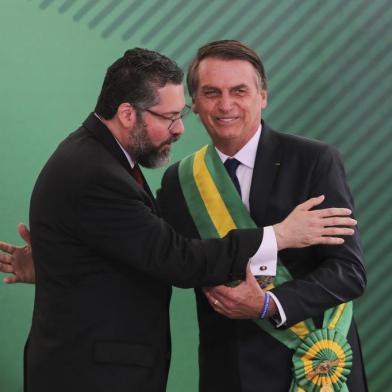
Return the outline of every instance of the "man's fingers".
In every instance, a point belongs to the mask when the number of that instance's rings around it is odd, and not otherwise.
[[[231,288],[224,285],[221,285],[212,287],[208,290],[210,293],[215,296],[226,296],[230,292]]]
[[[331,207],[332,208],[327,208],[313,211],[314,213],[323,218],[335,216],[347,216],[351,215],[352,211],[351,210],[347,208],[343,208]]]
[[[219,300],[215,297],[217,296],[213,294],[209,291],[205,291],[204,293],[208,300],[212,306],[215,306]]]
[[[15,250],[15,246],[4,242],[0,241],[0,250],[7,253],[12,254]]]
[[[210,292],[205,292],[206,297],[212,307],[216,310],[216,309],[220,304],[219,300],[214,297]]]
[[[350,228],[338,227],[325,227],[322,231],[323,236],[350,236],[354,234],[354,230]]]
[[[320,232],[320,236],[309,239],[309,245],[321,244],[330,245],[339,245],[344,243],[344,239],[340,238],[340,236],[352,236],[355,232],[353,229],[344,227],[324,227]]]
[[[208,291],[205,289],[203,289],[203,291],[208,301],[211,303],[211,299],[212,301],[213,302],[212,296],[209,291]]]
[[[356,220],[351,218],[345,217],[331,217],[329,218],[323,218],[322,222],[323,226],[356,226],[357,222]]]
[[[203,290],[204,294],[209,293],[211,291],[212,287],[202,287],[202,292]]]
[[[223,289],[215,290],[214,289],[210,292],[212,297],[222,303],[226,303],[226,301],[230,301],[231,299],[231,295],[230,297],[231,292],[228,290],[232,290],[232,289],[225,286],[221,288]]]
[[[301,210],[307,211],[316,206],[320,204],[324,201],[325,197],[324,195],[320,195],[320,196],[308,199],[308,200],[301,204],[296,207],[297,208]]]
[[[0,272],[7,273],[13,273],[14,271],[14,269],[12,265],[11,264],[7,264],[2,262],[0,262]]]
[[[231,314],[230,310],[226,307],[224,303],[219,300],[211,294],[209,292],[205,292],[207,299],[214,310],[218,313],[227,317],[229,317],[232,315]]]
[[[221,303],[226,301],[228,297],[229,297],[232,289],[228,287],[223,285],[218,285],[220,286],[206,287],[202,289],[204,293],[211,305],[213,305],[215,301],[217,301]]]
[[[214,310],[216,306],[213,304],[216,299],[221,305],[222,306],[226,308],[230,308],[230,306],[233,306],[234,297],[236,289],[237,288],[233,288],[222,285],[218,286],[216,286],[211,288],[207,293],[205,290],[205,294],[210,303],[214,306]]]
[[[0,253],[0,266],[2,262],[3,263],[6,264],[11,264],[12,256],[9,255],[5,253]]]
[[[15,276],[8,276],[4,278],[3,281],[5,284],[9,284],[18,283],[19,281],[19,279]]]
[[[19,234],[24,241],[29,245],[31,245],[31,238],[30,233],[28,229],[25,224],[20,223],[19,225],[18,223],[18,230]]]
[[[315,240],[315,243],[325,245],[340,245],[344,243],[344,239],[339,237],[320,237]]]

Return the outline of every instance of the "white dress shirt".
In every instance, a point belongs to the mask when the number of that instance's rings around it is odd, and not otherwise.
[[[134,160],[132,158],[128,152],[123,148],[119,141],[115,138],[116,141],[121,149],[125,155],[132,169],[134,168],[135,164]]]

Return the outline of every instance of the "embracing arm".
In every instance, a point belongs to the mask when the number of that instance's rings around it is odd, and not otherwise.
[[[103,259],[114,263],[118,263],[129,269],[130,274],[139,271],[163,282],[181,287],[191,287],[223,283],[230,280],[239,279],[245,276],[246,265],[250,256],[255,253],[261,241],[263,233],[263,229],[253,229],[231,232],[222,240],[214,239],[203,241],[185,238],[179,234],[167,223],[152,212],[144,192],[129,186],[128,178],[119,173],[113,172],[108,175],[104,172],[93,179],[86,185],[78,203],[76,220],[79,224],[75,234],[79,240]]]

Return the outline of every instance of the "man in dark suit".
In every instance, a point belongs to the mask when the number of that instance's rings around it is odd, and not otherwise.
[[[63,141],[46,164],[38,178],[31,198],[30,221],[35,268],[25,280],[37,281],[33,320],[26,351],[26,387],[29,392],[64,391],[164,391],[170,358],[169,305],[172,284],[181,287],[210,286],[245,277],[245,268],[251,256],[250,268],[258,268],[263,262],[263,254],[251,257],[263,249],[263,229],[232,230],[223,240],[210,239],[205,241],[186,239],[175,232],[159,215],[154,199],[137,163],[153,168],[167,161],[171,145],[183,132],[182,118],[185,106],[181,71],[173,61],[155,52],[135,48],[127,52],[108,69],[94,113],[90,114],[81,127]],[[330,229],[330,219],[336,219],[333,225],[353,225],[356,221],[345,217],[351,211],[346,209],[308,210],[321,202],[321,198],[314,198],[299,206],[282,222],[266,229],[276,235],[278,248],[305,246],[315,243],[338,244],[343,240],[329,236],[352,234],[352,230],[341,227]],[[9,264],[24,253],[10,244],[1,244],[0,248],[11,254],[0,256],[1,270],[13,272]],[[15,281],[23,277],[15,266]]]
[[[26,355],[26,384],[28,392],[61,391],[164,391],[170,356],[168,308],[172,284],[184,287],[222,283],[236,275],[243,275],[248,260],[259,247],[262,231],[234,232],[221,242],[213,241],[201,242],[184,239],[159,217],[154,199],[136,162],[152,167],[159,165],[169,157],[170,146],[183,132],[182,116],[185,105],[181,71],[173,61],[157,53],[141,49],[132,49],[109,67],[94,113],[90,114],[81,127],[65,139],[50,158],[38,177],[31,197],[30,224],[36,275],[36,291],[33,317]]]
[[[256,225],[262,227],[282,219],[293,207],[310,197],[322,194],[326,196],[323,205],[353,208],[353,200],[347,185],[344,169],[337,151],[332,147],[323,143],[276,131],[261,119],[261,113],[267,106],[266,78],[261,60],[253,50],[237,41],[219,41],[202,46],[190,66],[187,79],[189,92],[193,101],[192,110],[197,113],[212,139],[220,164],[232,158],[237,160],[233,181],[238,183],[237,190]],[[200,332],[199,359],[201,392],[256,392],[260,391],[279,392],[288,391],[293,380],[293,348],[284,344],[254,322],[262,311],[279,330],[286,330],[302,320],[312,318],[317,329],[322,328],[323,314],[327,309],[352,300],[362,294],[366,283],[359,237],[358,232],[339,247],[316,246],[304,249],[288,249],[279,252],[279,258],[292,276],[292,280],[268,290],[269,303],[265,306],[266,298],[256,281],[249,275],[244,283],[234,288],[222,286],[203,290],[196,289],[198,317]],[[157,198],[165,219],[178,231],[189,238],[202,238],[203,229],[187,197],[185,175],[181,176],[181,166],[175,164],[165,172]],[[347,385],[349,391],[358,392],[367,390],[359,341],[354,322],[349,320],[347,338],[352,350],[353,362]],[[327,382],[318,386],[328,391],[332,386]],[[316,367],[311,371],[327,372]],[[332,362],[326,364],[327,371]]]

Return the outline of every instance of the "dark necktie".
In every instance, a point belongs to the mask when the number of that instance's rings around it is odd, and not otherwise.
[[[142,189],[144,189],[144,181],[143,176],[139,167],[136,163],[135,163],[134,167],[131,169],[131,173],[136,182],[137,182]]]
[[[237,159],[233,158],[228,158],[224,163],[224,165],[237,190],[240,196],[241,197],[242,197],[240,184],[238,178],[236,174],[236,171],[240,163]]]

